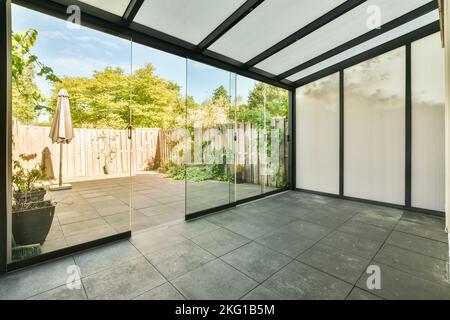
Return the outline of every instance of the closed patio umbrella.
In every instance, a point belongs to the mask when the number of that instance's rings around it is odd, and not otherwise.
[[[72,185],[63,185],[62,178],[63,147],[64,144],[69,144],[74,137],[74,133],[71,115],[69,100],[69,96],[67,90],[61,89],[58,94],[57,106],[52,123],[49,137],[51,138],[53,143],[57,143],[60,144],[60,152],[59,175],[59,185],[49,188],[53,191],[70,189]]]

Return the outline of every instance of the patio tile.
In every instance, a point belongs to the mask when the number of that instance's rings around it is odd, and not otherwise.
[[[100,218],[100,216],[93,208],[92,210],[80,211],[69,211],[57,214],[57,220],[58,218],[60,224],[63,225],[69,224],[86,221],[87,220],[91,220],[95,219]]]
[[[166,283],[145,293],[133,299],[134,300],[185,300],[185,299],[170,283]]]
[[[208,262],[215,259],[215,256],[214,256],[188,240],[163,249],[155,252],[146,254],[146,256],[151,262],[167,279],[172,280],[190,271],[195,269]]]
[[[100,226],[95,228],[91,228],[83,232],[79,232],[73,235],[67,236],[64,238],[69,246],[73,246],[79,244],[85,243],[87,242],[104,238],[117,234],[117,232],[112,226],[108,225]]]
[[[130,212],[130,208],[128,205],[122,204],[123,205],[118,205],[114,207],[108,207],[96,208],[96,211],[103,217],[112,215],[120,213],[128,213]]]
[[[343,224],[345,221],[343,220],[326,213],[320,212],[312,212],[314,213],[309,213],[304,215],[300,218],[301,220],[313,223],[317,225],[323,226],[329,228],[336,228]]]
[[[145,258],[138,258],[128,262],[92,275],[82,279],[89,299],[102,300],[117,300],[130,299],[146,292],[166,282],[166,281],[158,272]]]
[[[282,300],[281,297],[274,292],[269,289],[265,288],[264,286],[260,285],[254,289],[249,293],[242,298],[242,300],[265,301],[263,300]]]
[[[360,301],[365,300],[382,300],[381,298],[375,295],[368,292],[355,287],[352,291],[347,298],[347,300],[356,300]]]
[[[98,219],[93,219],[85,221],[70,224],[62,226],[62,230],[64,234],[66,237],[84,233],[88,232],[91,230],[96,229],[101,227],[105,227],[109,226],[104,219],[100,218],[96,218]]]
[[[114,243],[90,250],[74,256],[75,262],[79,266],[82,277],[85,277],[108,268],[118,265],[142,256],[138,250],[127,240],[124,240],[119,242]]]
[[[416,219],[402,219],[398,224],[395,229],[395,230],[434,240],[443,242],[448,244],[448,235],[445,231],[445,225],[443,221],[439,224],[428,224]]]
[[[0,276],[0,300],[8,300],[25,299],[55,288],[65,284],[69,274],[67,269],[75,264],[73,258],[70,257],[55,261],[31,267],[31,268],[12,273],[6,275]]]
[[[182,242],[187,239],[166,227],[161,228],[148,230],[143,232],[135,233],[132,235],[131,242],[141,253],[145,254],[157,251],[161,249],[166,248],[172,245]]]
[[[237,249],[225,255],[221,259],[258,282],[262,282],[268,278],[273,274],[289,263],[292,259],[286,256],[265,247],[254,242],[252,242]]]
[[[360,222],[372,225],[383,228],[389,229],[393,229],[399,221],[399,217],[386,216],[380,213],[380,211],[376,210],[365,210],[365,211],[354,216],[351,220],[352,221]]]
[[[78,289],[68,289],[66,285],[64,285],[46,292],[37,295],[28,299],[31,300],[53,300],[51,301],[60,300],[87,300],[87,297],[81,282],[81,280],[73,284],[81,287]]]
[[[386,240],[389,235],[391,231],[390,229],[381,228],[379,227],[364,223],[355,221],[348,221],[339,227],[337,230],[340,231],[358,236],[372,240],[382,242]]]
[[[345,233],[338,231],[336,231],[331,234],[318,243],[330,246],[366,259],[372,259],[380,248],[382,243]]]
[[[218,226],[207,221],[203,219],[198,219],[190,221],[184,221],[180,223],[174,225],[170,227],[170,229],[188,238],[192,238],[201,234],[210,232],[219,228]]]
[[[206,250],[219,257],[251,241],[248,239],[242,236],[232,232],[226,229],[218,229],[195,237],[190,239],[195,243]]]
[[[268,248],[272,249],[290,257],[295,258],[303,252],[313,246],[315,242],[306,238],[301,237],[295,234],[285,231],[281,230],[277,230],[262,237],[257,239],[256,242],[263,245]]]
[[[391,235],[386,242],[389,244],[422,254],[428,256],[443,260],[448,261],[449,257],[448,246],[447,244],[442,242],[428,239],[410,234],[396,231],[393,231]]]
[[[382,264],[378,264],[381,269],[381,289],[373,292],[377,294],[376,295],[389,300],[450,300],[450,290],[446,287],[440,285],[414,276],[412,274],[401,271]],[[357,286],[362,289],[367,289],[367,280],[369,276],[368,274],[364,274],[358,282]]]
[[[235,222],[240,222],[245,220],[245,218],[239,215],[236,211],[237,210],[228,210],[207,216],[205,219],[210,222],[222,227],[226,227],[230,225]]]
[[[256,220],[249,220],[237,221],[230,224],[226,228],[245,237],[253,240],[262,236],[275,230],[275,228],[264,224],[259,222],[255,219]]]
[[[214,260],[201,267],[182,276],[171,282],[187,299],[210,300],[235,300],[240,298],[257,286],[257,283],[235,269],[220,260]]]
[[[297,261],[293,261],[262,284],[273,291],[284,299],[293,300],[344,300],[352,289],[352,286],[338,279],[316,270]]]
[[[294,222],[287,225],[280,229],[281,230],[289,232],[295,234],[304,238],[307,238],[313,241],[317,241],[321,239],[331,232],[332,228],[326,227],[300,220]]]
[[[412,274],[416,276],[448,286],[450,292],[450,283],[447,282],[448,273],[447,264],[448,261],[441,260],[426,256],[407,250],[387,244],[386,244],[375,257],[374,261]]]
[[[327,273],[345,281],[350,283],[355,284],[361,275],[366,269],[370,262],[370,260],[359,257],[328,246],[320,245],[316,245],[298,257],[297,260]]]

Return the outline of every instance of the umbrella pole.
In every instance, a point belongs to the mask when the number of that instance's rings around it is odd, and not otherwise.
[[[62,179],[62,169],[63,153],[63,143],[60,143],[60,153],[59,170],[59,187],[61,187],[63,186]]]

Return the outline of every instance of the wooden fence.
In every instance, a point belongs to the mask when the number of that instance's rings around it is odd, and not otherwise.
[[[194,130],[193,141],[191,135],[185,130],[137,129],[133,130],[133,144],[128,138],[128,130],[75,129],[75,137],[70,144],[64,145],[63,154],[63,176],[72,178],[104,175],[104,166],[108,157],[112,159],[110,167],[114,173],[123,173],[158,169],[161,165],[171,162],[178,164],[185,163],[198,163],[207,162],[206,155],[224,150],[229,165],[235,163],[243,169],[246,182],[251,183],[259,183],[264,182],[268,185],[273,185],[273,176],[281,173],[277,170],[281,166],[285,171],[287,160],[287,145],[286,141],[287,123],[286,119],[274,119],[271,125],[271,129],[264,132],[256,129],[249,123],[238,123],[236,130],[226,130],[230,128],[218,128],[207,130],[202,129]],[[60,146],[52,143],[49,137],[50,127],[17,125],[13,133],[14,137],[13,159],[17,160],[20,154],[38,154],[38,159],[29,163],[29,167],[35,166],[41,159],[44,148],[49,147],[55,176],[58,174]],[[271,139],[270,150],[266,150],[267,139]],[[237,144],[233,144],[235,131]]]

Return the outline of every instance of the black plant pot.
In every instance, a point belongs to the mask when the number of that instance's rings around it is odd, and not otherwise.
[[[52,224],[55,212],[55,207],[49,200],[41,203],[40,207],[33,209],[25,209],[21,211],[13,211],[12,218],[12,230],[16,244],[22,246],[37,244],[43,245],[49,232]]]
[[[24,203],[41,202],[43,201],[47,191],[45,189],[41,189],[39,190],[27,192],[21,192],[15,191],[13,195],[14,199],[19,203]]]

